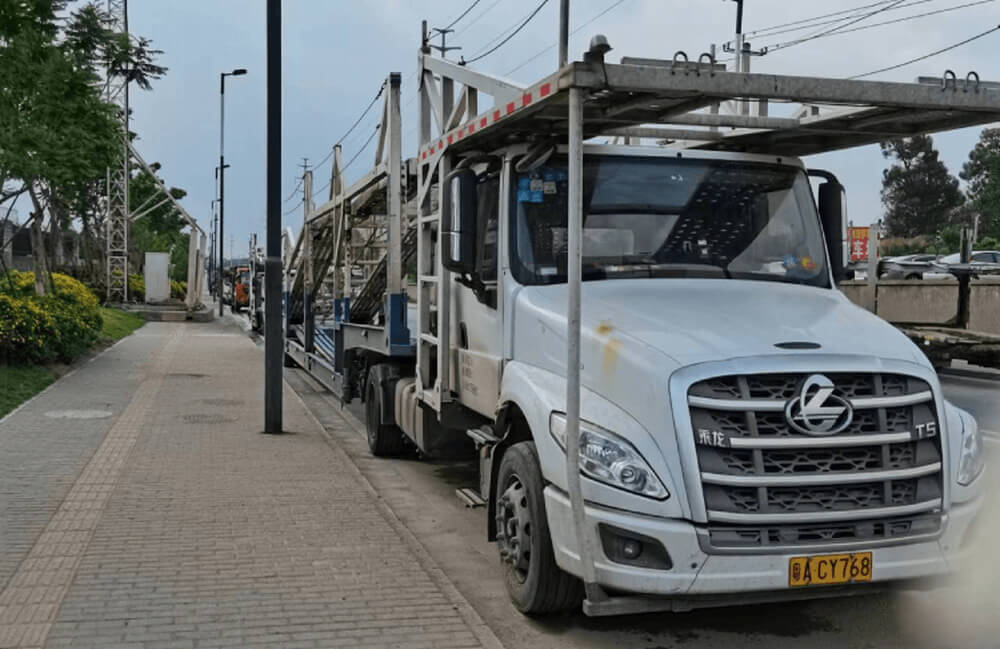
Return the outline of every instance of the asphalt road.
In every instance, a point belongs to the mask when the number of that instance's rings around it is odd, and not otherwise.
[[[466,508],[454,494],[457,487],[475,487],[477,472],[472,463],[430,462],[415,458],[386,460],[371,458],[363,437],[360,404],[351,404],[344,413],[357,417],[345,428],[336,413],[341,410],[332,397],[310,387],[300,371],[289,379],[337,440],[345,448],[386,501],[508,648],[567,648],[662,649],[671,647],[725,649],[732,647],[769,649],[838,647],[920,649],[1000,647],[1000,619],[995,604],[1000,594],[1000,563],[992,558],[991,533],[982,534],[982,549],[975,564],[951,587],[929,592],[894,592],[855,598],[703,610],[686,613],[591,619],[579,613],[533,620],[518,613],[507,601],[495,547],[485,541],[485,510]],[[1000,381],[948,376],[943,378],[947,398],[976,415],[985,430],[1000,431]],[[1000,503],[988,502],[986,528],[1000,531]],[[1000,434],[988,447],[988,464],[1000,465]]]

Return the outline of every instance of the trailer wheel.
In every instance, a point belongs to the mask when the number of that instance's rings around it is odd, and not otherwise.
[[[525,614],[541,614],[566,610],[578,606],[582,597],[582,583],[575,577],[559,568],[555,560],[544,505],[542,476],[534,442],[520,442],[509,447],[504,454],[498,473],[495,514],[497,526],[497,543],[505,573],[505,584],[509,595],[516,608]]]
[[[382,384],[388,377],[387,365],[376,365],[370,370],[365,393],[365,414],[368,445],[373,455],[377,457],[397,456],[403,453],[406,449],[403,432],[393,424],[382,424],[382,417],[384,409]]]

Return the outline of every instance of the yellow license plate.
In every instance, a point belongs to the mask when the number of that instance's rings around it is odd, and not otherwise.
[[[789,587],[844,584],[858,582],[868,582],[872,581],[873,563],[871,552],[795,557],[789,560]]]

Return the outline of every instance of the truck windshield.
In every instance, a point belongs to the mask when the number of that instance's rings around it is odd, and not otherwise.
[[[593,156],[585,158],[583,210],[583,276],[585,280],[625,277],[698,277],[771,280],[828,287],[824,240],[805,172],[794,167],[747,162],[646,157]],[[566,282],[567,262],[567,169],[564,155],[533,171],[516,175],[516,190],[513,195],[515,220],[512,230],[512,268],[522,284],[546,284]]]

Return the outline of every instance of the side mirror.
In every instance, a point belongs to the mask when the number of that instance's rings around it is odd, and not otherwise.
[[[835,281],[839,282],[846,278],[847,246],[845,224],[845,195],[844,188],[831,174],[826,181],[819,186],[817,203],[822,224],[832,272]]]
[[[442,264],[447,270],[461,274],[472,274],[475,270],[476,237],[478,231],[477,216],[478,202],[477,198],[478,186],[477,174],[471,169],[463,168],[450,173],[446,178],[448,198],[442,207],[441,222],[441,238]]]

